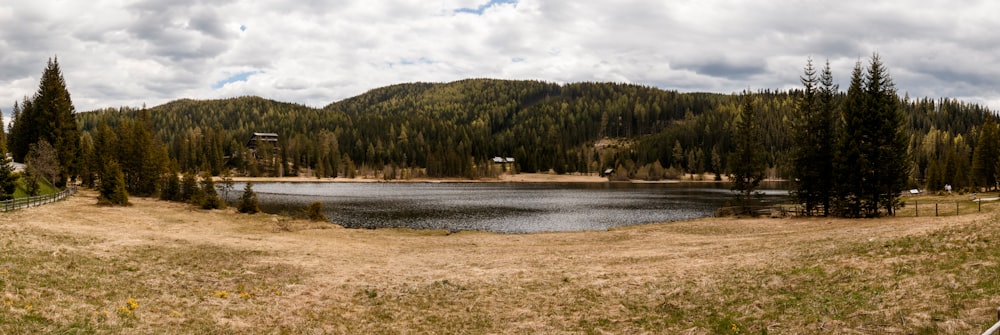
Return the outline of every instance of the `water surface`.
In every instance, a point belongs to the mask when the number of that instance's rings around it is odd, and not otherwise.
[[[294,212],[315,201],[323,202],[326,216],[333,222],[349,228],[375,228],[402,227],[420,229],[443,229],[451,231],[480,230],[510,233],[553,231],[604,230],[619,226],[683,220],[711,216],[717,208],[734,199],[728,184],[714,183],[635,184],[629,183],[547,183],[533,184],[511,183],[254,183],[263,211],[271,212]],[[765,191],[766,198],[782,197],[787,191]],[[230,198],[238,198],[240,192],[235,192]],[[243,185],[238,183],[236,189],[241,190]]]

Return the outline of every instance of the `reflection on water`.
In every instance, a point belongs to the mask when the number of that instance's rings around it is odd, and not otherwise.
[[[674,221],[711,216],[717,208],[734,199],[726,184],[705,183],[683,184],[642,184],[620,183],[576,184],[453,183],[254,183],[263,210],[272,213],[296,211],[315,201],[322,202],[327,216],[333,222],[349,228],[371,228],[404,227],[419,229],[478,230],[512,233],[552,231],[605,230],[613,227],[658,222]],[[787,191],[768,191],[764,196],[770,198],[787,196]],[[230,201],[238,199],[240,192],[232,192]],[[238,184],[235,189],[240,191],[244,185]]]

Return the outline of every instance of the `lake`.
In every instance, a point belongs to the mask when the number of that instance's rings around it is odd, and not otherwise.
[[[713,216],[716,209],[735,199],[727,183],[693,183],[254,183],[262,209],[270,213],[295,212],[316,201],[322,202],[325,213],[331,221],[348,228],[389,228],[442,229],[452,231],[478,230],[508,233],[525,233],[551,231],[607,230],[612,227],[683,220]],[[779,184],[771,183],[764,192],[764,201],[781,201],[789,194]],[[244,184],[236,183],[235,192],[230,192],[230,201],[237,201]]]

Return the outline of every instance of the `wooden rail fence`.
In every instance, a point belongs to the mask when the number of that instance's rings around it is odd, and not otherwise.
[[[997,309],[997,314],[998,322],[993,325],[992,327],[985,331],[982,335],[991,335],[997,333],[1000,329],[1000,308]]]
[[[58,193],[35,196],[32,197],[20,198],[0,202],[0,212],[5,212],[25,208],[38,206],[62,200],[76,192],[76,187],[70,187]]]

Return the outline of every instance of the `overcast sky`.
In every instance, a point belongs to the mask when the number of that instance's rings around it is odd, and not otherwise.
[[[36,92],[47,59],[57,56],[77,111],[123,106],[153,106],[181,98],[222,98],[249,95],[319,107],[386,85],[408,82],[446,82],[468,78],[534,79],[559,83],[586,81],[623,82],[680,90],[729,93],[746,89],[782,89],[800,86],[798,79],[807,57],[831,62],[835,77],[845,91],[853,63],[878,51],[900,91],[914,97],[952,97],[1000,108],[1000,2],[906,1],[781,1],[643,0],[621,1],[490,0],[218,0],[89,0],[4,1],[0,6],[0,108],[7,115],[13,102]]]

